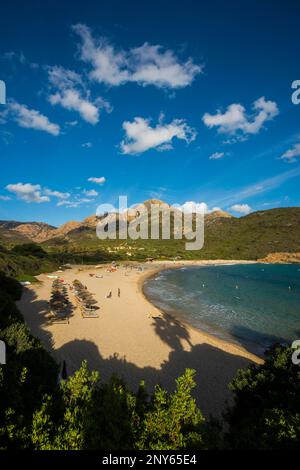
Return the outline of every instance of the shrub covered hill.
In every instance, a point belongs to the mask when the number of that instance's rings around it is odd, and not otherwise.
[[[83,263],[116,260],[135,260],[176,258],[187,259],[246,259],[253,260],[262,259],[277,253],[288,254],[300,252],[300,241],[299,237],[300,221],[300,208],[295,207],[254,212],[244,217],[236,218],[223,211],[215,211],[205,216],[205,240],[203,249],[196,251],[186,251],[185,246],[186,240],[123,240],[99,240],[96,235],[96,224],[103,219],[96,216],[89,217],[80,222],[69,222],[57,228],[44,224],[30,223],[20,226],[16,223],[0,222],[0,243],[3,247],[0,253],[0,270],[1,260],[10,258],[12,263],[17,263],[16,257],[23,255],[22,245],[32,242],[39,243],[44,252],[43,262],[72,262]],[[280,261],[275,255],[275,260]],[[29,225],[35,225],[30,229]],[[168,205],[159,201],[160,204]]]

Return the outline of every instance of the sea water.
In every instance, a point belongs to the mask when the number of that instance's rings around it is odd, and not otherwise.
[[[261,264],[245,264],[187,267],[162,271],[145,283],[144,291],[148,298],[157,306],[163,310],[173,314],[194,326],[225,339],[235,341],[245,346],[251,345],[255,352],[261,352],[275,342],[291,343],[294,339],[300,339],[300,265],[283,265]]]

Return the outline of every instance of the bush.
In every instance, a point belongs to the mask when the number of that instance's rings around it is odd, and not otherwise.
[[[274,345],[266,354],[266,360],[264,364],[259,366],[250,366],[244,370],[240,370],[237,376],[231,383],[231,389],[234,393],[235,399],[234,405],[225,415],[229,425],[229,432],[226,438],[231,448],[272,449],[300,449],[300,367],[291,361],[293,349],[279,345]]]
[[[25,243],[27,244],[16,245],[11,251],[14,253],[25,256],[33,256],[39,258],[44,258],[48,255],[47,254],[43,249],[42,247],[34,243]]]
[[[39,340],[33,337],[24,323],[23,318],[14,301],[20,296],[20,286],[18,282],[1,275],[0,306],[0,339],[6,342],[7,364],[0,367],[0,449],[22,449],[32,447],[31,437],[32,416],[35,410],[41,406],[43,396],[47,393],[55,394],[57,387],[57,365],[50,355],[44,350]]]
[[[151,401],[147,401],[147,395],[142,384],[137,394],[128,391],[124,383],[116,378],[112,378],[107,384],[100,384],[98,372],[88,372],[87,363],[83,363],[82,368],[66,381],[61,383],[61,396],[62,404],[60,418],[55,422],[55,408],[53,399],[49,396],[45,397],[42,407],[34,414],[33,423],[32,441],[36,449],[76,450],[83,449],[170,449],[201,448],[205,447],[205,435],[204,420],[200,411],[191,395],[191,391],[194,385],[193,371],[189,370],[177,381],[176,391],[171,395],[161,388],[157,387]]]
[[[4,273],[0,272],[0,292],[2,291],[3,292],[10,296],[14,301],[20,300],[22,293],[22,287],[19,282],[12,278],[6,276]]]

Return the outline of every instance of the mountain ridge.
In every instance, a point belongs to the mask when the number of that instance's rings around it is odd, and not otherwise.
[[[92,215],[85,218],[81,221],[68,221],[58,227],[42,222],[37,222],[33,221],[29,222],[20,222],[13,220],[0,220],[0,229],[11,232],[11,236],[16,232],[33,242],[42,243],[57,237],[64,237],[73,232],[83,232],[91,229],[95,229],[97,224],[102,220],[104,216]],[[141,210],[142,206],[145,206],[149,212],[151,204],[159,205],[162,208],[167,208],[173,211],[179,210],[165,202],[157,199],[150,199],[136,205],[132,208],[128,208],[126,212],[128,222],[133,220],[136,216],[136,211]],[[232,215],[224,211],[217,210],[204,215],[210,223],[216,218],[228,217],[233,217]],[[123,219],[123,214],[114,211],[112,214],[117,214],[117,218]]]
[[[274,253],[300,253],[300,207],[291,207],[287,208],[276,208],[254,212],[239,218],[234,217],[227,213],[216,211],[205,215],[205,228],[204,245],[201,250],[193,251],[186,250],[185,246],[186,240],[181,237],[168,240],[161,238],[157,240],[149,239],[110,239],[100,240],[96,234],[96,224],[103,219],[103,224],[108,222],[101,216],[92,216],[85,218],[82,222],[70,221],[57,228],[49,226],[38,226],[45,229],[45,233],[37,233],[33,232],[24,234],[24,230],[6,230],[0,225],[0,242],[11,247],[17,244],[33,242],[37,240],[48,253],[64,255],[67,260],[69,255],[88,256],[97,262],[108,257],[112,259],[133,259],[140,260],[149,258],[156,259],[163,259],[177,257],[184,259],[235,259],[268,260],[269,254],[274,260]],[[33,236],[32,240],[27,236]]]

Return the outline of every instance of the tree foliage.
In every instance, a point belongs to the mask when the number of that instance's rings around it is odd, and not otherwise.
[[[61,383],[61,406],[59,412],[55,407],[52,399],[48,396],[44,398],[41,408],[34,414],[33,423],[32,439],[35,448],[40,449],[78,450],[85,449],[153,449],[157,450],[168,449],[200,448],[205,447],[204,440],[205,433],[204,420],[200,411],[191,395],[191,391],[194,386],[193,371],[187,370],[184,375],[177,380],[177,386],[174,394],[169,394],[161,388],[157,386],[152,399],[148,400],[142,384],[137,394],[130,392],[123,383],[116,378],[111,379],[107,384],[101,384],[98,372],[89,372],[85,361],[80,370],[67,380]]]
[[[229,424],[228,443],[233,448],[273,449],[284,448],[293,449],[300,448],[300,367],[292,362],[293,349],[279,345],[274,345],[266,354],[265,363],[259,366],[250,366],[246,369],[240,370],[237,376],[230,385],[235,397],[235,404],[227,413],[226,418]]]
[[[20,255],[27,256],[33,256],[39,258],[43,258],[47,256],[47,254],[43,248],[39,245],[34,243],[27,243],[23,244],[16,245],[12,248],[12,252],[13,252]]]

